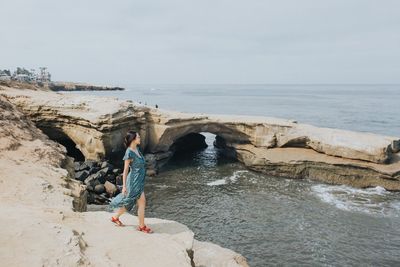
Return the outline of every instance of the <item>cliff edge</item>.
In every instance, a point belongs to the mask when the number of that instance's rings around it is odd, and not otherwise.
[[[205,262],[214,266],[247,266],[246,260],[240,255],[230,250],[211,244],[195,241],[193,232],[184,225],[177,222],[148,217],[145,222],[156,232],[150,235],[134,230],[138,223],[137,217],[126,213],[121,219],[128,225],[122,228],[116,227],[109,221],[111,214],[107,212],[77,212],[86,210],[85,187],[71,177],[71,158],[66,157],[66,148],[51,140],[8,100],[0,95],[0,211],[3,215],[0,221],[0,263],[5,266],[167,266],[175,267],[182,266],[205,266]],[[198,247],[199,253],[195,254]]]

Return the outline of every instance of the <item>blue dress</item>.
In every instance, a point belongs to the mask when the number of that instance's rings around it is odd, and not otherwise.
[[[127,193],[125,196],[122,192],[112,199],[109,205],[109,211],[113,210],[116,208],[124,206],[128,212],[129,211],[132,210],[135,205],[138,198],[140,198],[141,194],[144,190],[144,186],[146,173],[146,163],[144,157],[138,148],[137,150],[141,157],[140,157],[128,147],[122,160],[133,159],[129,166],[130,170],[127,176],[126,185]]]

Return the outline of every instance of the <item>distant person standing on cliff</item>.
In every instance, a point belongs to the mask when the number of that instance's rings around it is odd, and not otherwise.
[[[140,134],[134,131],[128,131],[125,137],[124,143],[126,147],[126,151],[124,156],[123,185],[122,192],[112,199],[111,203],[109,204],[109,208],[113,210],[119,208],[115,216],[110,217],[112,222],[119,226],[125,226],[119,219],[120,216],[127,211],[132,210],[136,203],[138,207],[138,211],[139,223],[138,230],[146,233],[150,233],[153,231],[144,224],[144,218],[146,201],[144,191],[144,187],[146,172],[146,165],[144,157],[140,151],[138,146],[140,143]]]

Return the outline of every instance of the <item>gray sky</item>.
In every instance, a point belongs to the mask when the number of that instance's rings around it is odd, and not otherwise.
[[[0,7],[0,68],[13,68],[20,66],[36,69],[40,66],[47,66],[53,75],[53,80],[79,81],[106,84],[153,83],[400,83],[400,0],[394,0],[249,0],[156,0],[80,1],[48,0],[24,1],[16,0],[8,1],[2,0]]]

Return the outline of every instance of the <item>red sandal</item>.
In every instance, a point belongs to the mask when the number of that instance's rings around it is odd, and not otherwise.
[[[111,217],[111,221],[117,225],[118,226],[126,226],[118,219],[120,218],[117,218]]]
[[[150,228],[145,225],[144,227],[137,226],[139,227],[137,229],[140,231],[147,233],[152,233],[154,232],[150,229],[152,228]]]

